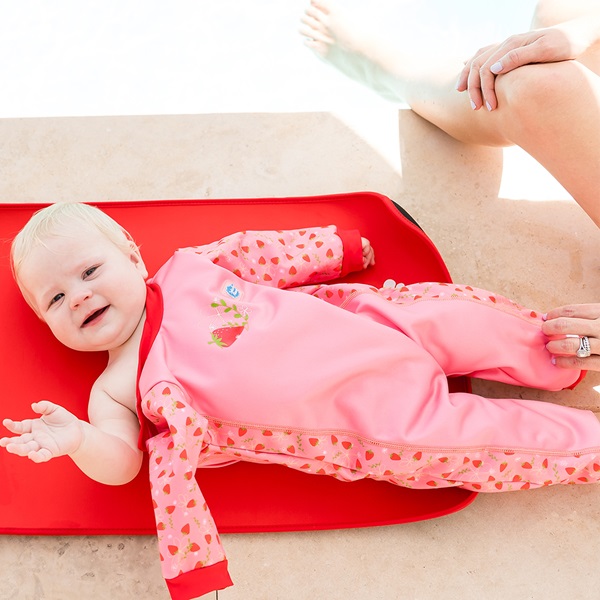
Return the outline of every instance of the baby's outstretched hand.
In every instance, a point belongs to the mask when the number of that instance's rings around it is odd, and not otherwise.
[[[5,447],[9,453],[28,458],[34,462],[39,463],[48,461],[53,458],[69,454],[76,451],[81,444],[83,437],[82,427],[78,418],[64,408],[46,400],[32,404],[32,409],[41,416],[39,418],[16,421],[5,419],[2,424],[12,433],[17,435],[13,437],[5,437],[0,439],[0,446]]]
[[[361,239],[362,243],[363,261],[363,268],[365,269],[375,264],[374,251],[369,240],[363,237]]]

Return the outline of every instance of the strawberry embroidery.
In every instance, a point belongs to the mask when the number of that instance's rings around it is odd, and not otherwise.
[[[220,316],[227,316],[233,320],[224,323],[210,332],[211,339],[207,342],[221,348],[226,348],[231,346],[248,326],[248,322],[249,316],[247,312],[243,311],[235,304],[229,304],[225,299],[217,299],[210,305],[217,311]]]
[[[229,347],[234,343],[245,328],[244,326],[228,326],[213,330],[211,333],[211,341],[207,342],[210,344],[215,344],[219,347]]]

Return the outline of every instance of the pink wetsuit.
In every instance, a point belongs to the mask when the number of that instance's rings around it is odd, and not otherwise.
[[[310,473],[330,475],[347,482],[368,477],[412,488],[460,486],[479,491],[507,491],[553,484],[584,483],[600,480],[600,423],[591,412],[527,400],[487,399],[471,394],[448,392],[447,375],[467,375],[555,391],[576,384],[581,373],[555,367],[545,347],[541,315],[497,295],[463,285],[426,283],[379,290],[365,284],[321,284],[362,267],[362,250],[359,232],[342,232],[332,226],[293,231],[243,232],[205,246],[178,250],[149,283],[146,324],[140,353],[139,408],[142,425],[141,442],[150,453],[150,473],[163,571],[173,599],[185,600],[231,584],[217,530],[193,475],[197,467],[223,466],[240,460],[281,464]]]

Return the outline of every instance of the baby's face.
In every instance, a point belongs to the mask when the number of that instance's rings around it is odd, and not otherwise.
[[[137,250],[132,246],[130,252],[124,252],[95,228],[90,227],[64,236],[53,236],[45,240],[43,245],[35,247],[20,269],[19,278],[25,297],[36,312],[48,325],[57,339],[70,348],[83,351],[117,350],[132,336],[140,322],[145,309],[147,271]]]

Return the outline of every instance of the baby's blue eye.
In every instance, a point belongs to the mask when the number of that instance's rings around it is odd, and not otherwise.
[[[63,293],[59,293],[52,298],[49,304],[49,306],[51,306],[55,303],[59,301],[64,295]]]
[[[85,278],[91,276],[95,271],[95,270],[99,267],[95,266],[84,271],[83,276]]]

